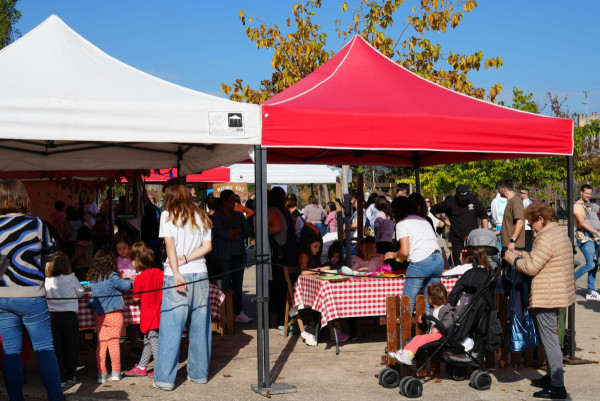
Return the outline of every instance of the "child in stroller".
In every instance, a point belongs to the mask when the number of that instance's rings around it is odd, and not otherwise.
[[[404,348],[396,352],[390,352],[389,355],[404,364],[411,365],[414,357],[419,348],[427,344],[440,340],[443,335],[440,330],[446,332],[454,325],[456,317],[455,308],[447,304],[447,291],[443,284],[439,283],[434,283],[429,287],[428,294],[428,300],[433,309],[431,315],[441,322],[442,328],[438,328],[432,321],[429,325],[429,333],[415,336]],[[423,323],[421,316],[418,323]]]
[[[470,385],[479,390],[486,390],[490,388],[492,380],[488,372],[483,367],[483,350],[493,351],[501,345],[501,328],[494,312],[493,295],[493,286],[496,277],[490,274],[486,255],[484,249],[480,247],[475,247],[475,255],[474,266],[480,266],[466,271],[459,279],[448,297],[449,307],[454,307],[456,315],[456,320],[449,328],[439,320],[431,316],[423,316],[422,321],[433,322],[441,334],[438,340],[420,347],[428,356],[427,360],[418,368],[411,368],[416,372],[420,372],[433,358],[445,360],[446,364],[446,370],[453,379],[462,380],[466,378],[466,366],[476,367],[471,376]],[[422,392],[422,383],[416,378],[407,375],[399,381],[400,393],[411,398],[418,398]],[[403,350],[392,356],[403,363],[412,363],[412,358],[406,359]],[[471,338],[474,342],[464,341]],[[411,347],[409,342],[404,348]]]

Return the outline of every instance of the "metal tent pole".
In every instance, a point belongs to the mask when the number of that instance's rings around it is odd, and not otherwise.
[[[267,204],[266,149],[258,145],[254,149],[255,157],[256,221],[255,225],[257,244],[257,250],[256,257],[257,261],[256,270],[257,335],[258,377],[258,383],[251,386],[254,391],[262,395],[271,394],[279,394],[296,392],[296,387],[283,383],[271,383],[270,371],[269,324],[269,292],[268,288],[269,280],[269,264],[264,262],[270,259],[267,217]]]
[[[573,198],[573,182],[574,178],[573,169],[573,156],[567,156],[567,204],[565,208],[567,212],[567,221],[568,233],[571,243],[574,244],[574,233],[573,229],[574,223],[574,217],[572,212],[574,199]],[[570,342],[569,356],[572,361],[575,357],[575,304],[571,304],[568,309],[568,322]],[[575,254],[575,249],[573,244],[573,251]]]
[[[418,193],[421,193],[420,169],[419,157],[418,152],[415,152],[414,162],[415,182],[416,189],[414,190]]]
[[[416,189],[414,190],[418,193],[421,193],[421,189],[420,172],[420,168],[419,166],[415,166],[414,168],[415,174],[415,183]]]

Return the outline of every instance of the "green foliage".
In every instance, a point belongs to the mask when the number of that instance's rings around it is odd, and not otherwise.
[[[588,182],[593,185],[600,185],[600,181],[597,172],[600,167],[600,146],[599,142],[600,134],[600,120],[594,120],[582,127],[574,127],[575,144],[574,165],[574,175],[577,180],[583,182]]]
[[[524,92],[515,87],[513,90],[513,103],[510,107],[520,110],[528,112],[537,114],[540,112],[538,104],[532,100],[534,94],[530,93],[528,95],[524,95]]]
[[[497,68],[503,66],[501,57],[485,59],[481,50],[472,54],[444,53],[440,44],[433,42],[438,34],[457,27],[465,14],[473,11],[478,4],[473,0],[429,0],[411,1],[414,5],[410,11],[404,0],[353,0],[351,7],[347,1],[341,4],[342,17],[351,17],[346,23],[339,19],[335,20],[337,36],[348,39],[354,35],[360,35],[383,54],[419,75],[444,87],[482,99],[487,98],[493,101],[503,88],[497,82],[488,92],[483,88],[474,87],[467,77],[470,70]],[[308,0],[292,6],[293,21],[286,19],[284,33],[278,24],[268,26],[265,22],[254,18],[246,11],[240,11],[240,19],[244,25],[248,24],[246,31],[248,38],[257,44],[257,48],[274,49],[274,55],[271,62],[274,71],[270,79],[263,80],[258,89],[251,88],[238,78],[232,85],[221,83],[221,90],[233,100],[260,103],[282,91],[312,72],[331,57],[334,53],[326,51],[327,35],[321,32],[321,26],[311,21],[321,6],[321,0]],[[439,68],[444,62],[447,68]],[[252,25],[257,20],[259,25]]]
[[[526,187],[543,189],[549,186],[555,192],[564,193],[563,183],[567,177],[566,161],[564,157],[541,157],[483,161],[430,167],[424,169],[422,176],[423,190],[433,196],[451,193],[458,184],[468,184],[471,190],[483,197],[491,197],[498,181],[503,178],[510,177],[518,187]],[[600,123],[594,121],[591,125],[575,129],[575,154],[574,169],[575,179],[581,181],[594,181],[593,171],[600,166],[597,155],[595,165],[589,157],[598,153],[598,134],[600,134]],[[536,102],[532,100],[532,93],[526,94],[521,90],[513,87],[513,102],[509,107],[533,113],[540,113],[540,108]],[[563,117],[568,116],[568,111],[563,110],[564,100],[547,92],[546,101],[553,115]]]
[[[0,49],[1,49],[10,44],[14,39],[20,35],[20,32],[15,27],[16,24],[21,16],[21,12],[15,9],[15,7],[18,0],[0,0]]]

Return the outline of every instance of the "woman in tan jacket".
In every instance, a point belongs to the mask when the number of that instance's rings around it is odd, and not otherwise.
[[[557,334],[558,314],[559,308],[566,307],[575,302],[575,285],[572,271],[573,267],[573,259],[572,244],[564,227],[559,226],[556,211],[551,207],[539,201],[530,205],[525,211],[525,216],[536,232],[535,239],[531,252],[507,251],[505,258],[512,266],[516,260],[516,267],[519,272],[533,277],[531,287],[530,306],[533,310],[537,324],[539,336],[546,350],[548,366],[548,374],[540,379],[533,380],[531,385],[544,388],[532,395],[537,398],[566,399],[566,391],[564,384],[562,361],[562,355]]]

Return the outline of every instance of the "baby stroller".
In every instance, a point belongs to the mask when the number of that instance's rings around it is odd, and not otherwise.
[[[502,263],[498,246],[498,238],[493,231],[486,229],[475,229],[469,233],[466,242],[466,246],[480,246],[485,250],[492,274],[498,271],[501,267]]]
[[[454,326],[446,330],[439,320],[431,316],[422,316],[425,325],[432,321],[443,335],[440,340],[426,345],[419,349],[419,353],[426,352],[426,361],[418,368],[410,367],[417,373],[426,367],[431,360],[436,359],[445,361],[449,375],[455,380],[465,380],[468,366],[475,368],[470,377],[470,385],[477,390],[488,390],[491,386],[492,381],[491,377],[484,367],[483,362],[484,351],[492,351],[499,348],[502,342],[502,331],[494,309],[493,290],[497,275],[480,268],[473,268],[466,272],[458,281],[448,298],[448,303],[456,309],[457,318]],[[410,398],[417,398],[421,396],[423,387],[422,383],[418,378],[407,376],[399,380],[400,394]],[[460,342],[466,337],[473,338],[473,347],[468,353]],[[383,385],[385,378],[379,378]]]

